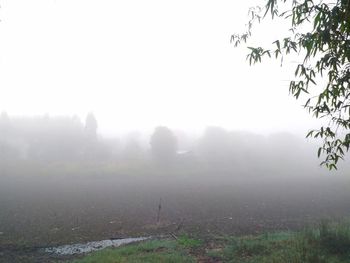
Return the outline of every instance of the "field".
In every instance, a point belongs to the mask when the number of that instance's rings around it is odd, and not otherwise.
[[[3,259],[17,260],[23,257],[29,259],[38,257],[35,249],[54,245],[77,243],[105,239],[157,235],[166,235],[170,233],[198,235],[202,237],[258,234],[270,231],[280,231],[299,230],[322,219],[336,220],[350,216],[350,179],[343,175],[316,175],[305,178],[292,175],[295,171],[277,178],[272,178],[266,173],[262,176],[253,178],[242,174],[209,171],[203,172],[155,171],[143,172],[116,175],[108,172],[97,174],[68,174],[45,176],[45,173],[27,176],[5,176],[0,179],[0,242]],[[158,208],[161,199],[160,219],[157,223]]]

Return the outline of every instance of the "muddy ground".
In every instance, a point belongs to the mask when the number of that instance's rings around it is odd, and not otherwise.
[[[38,253],[38,248],[61,244],[67,244],[112,238],[166,234],[176,231],[189,232],[202,235],[234,235],[278,230],[299,229],[321,219],[341,219],[350,215],[350,177],[334,175],[293,176],[293,171],[280,177],[258,176],[252,177],[231,173],[210,171],[205,174],[170,173],[123,175],[100,175],[76,176],[72,175],[50,176],[4,176],[0,178],[0,257],[3,262],[13,262],[22,258],[22,262],[50,262],[51,256]],[[160,222],[157,223],[157,215],[161,198]]]

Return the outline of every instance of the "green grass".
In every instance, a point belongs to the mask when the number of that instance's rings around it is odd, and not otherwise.
[[[190,249],[195,249],[201,247],[203,245],[203,241],[200,241],[202,240],[192,238],[187,235],[183,235],[178,238],[177,243],[180,247]]]
[[[179,236],[178,240],[156,240],[114,249],[108,249],[94,253],[82,259],[75,261],[76,263],[109,262],[117,263],[122,262],[189,262],[197,262],[196,258],[206,259],[209,261],[220,260],[223,262],[242,263],[341,263],[350,262],[350,222],[337,223],[327,222],[322,222],[319,226],[312,228],[308,228],[299,232],[290,232],[266,233],[258,236],[226,237],[203,241],[186,236],[188,235]]]
[[[108,263],[142,263],[146,262],[155,263],[160,262],[180,263],[182,262],[187,263],[191,263],[196,262],[194,257],[190,256],[188,252],[180,246],[177,242],[173,241],[165,240],[155,240],[133,245],[131,245],[115,249],[107,249],[100,251],[94,253],[82,259],[74,261],[74,263],[95,263],[99,262]]]
[[[271,234],[266,234],[258,236],[249,236],[237,238],[232,238],[227,244],[225,248],[222,252],[211,256],[219,258],[225,262],[256,263],[341,263],[350,262],[350,224],[346,223],[337,224],[322,222],[318,228],[309,228],[297,233],[286,232]]]

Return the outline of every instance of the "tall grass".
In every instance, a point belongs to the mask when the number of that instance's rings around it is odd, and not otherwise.
[[[259,236],[253,236],[237,238],[233,238],[224,251],[222,258],[225,262],[268,263],[341,263],[350,262],[350,222],[334,223],[323,221],[317,226],[312,228],[308,228],[298,233],[288,233],[288,232],[273,234],[266,234]]]

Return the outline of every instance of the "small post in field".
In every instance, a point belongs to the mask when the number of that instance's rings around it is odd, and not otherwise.
[[[161,223],[160,222],[160,214],[162,206],[161,201],[162,203],[162,199],[160,198],[158,207],[157,218],[157,224]]]

